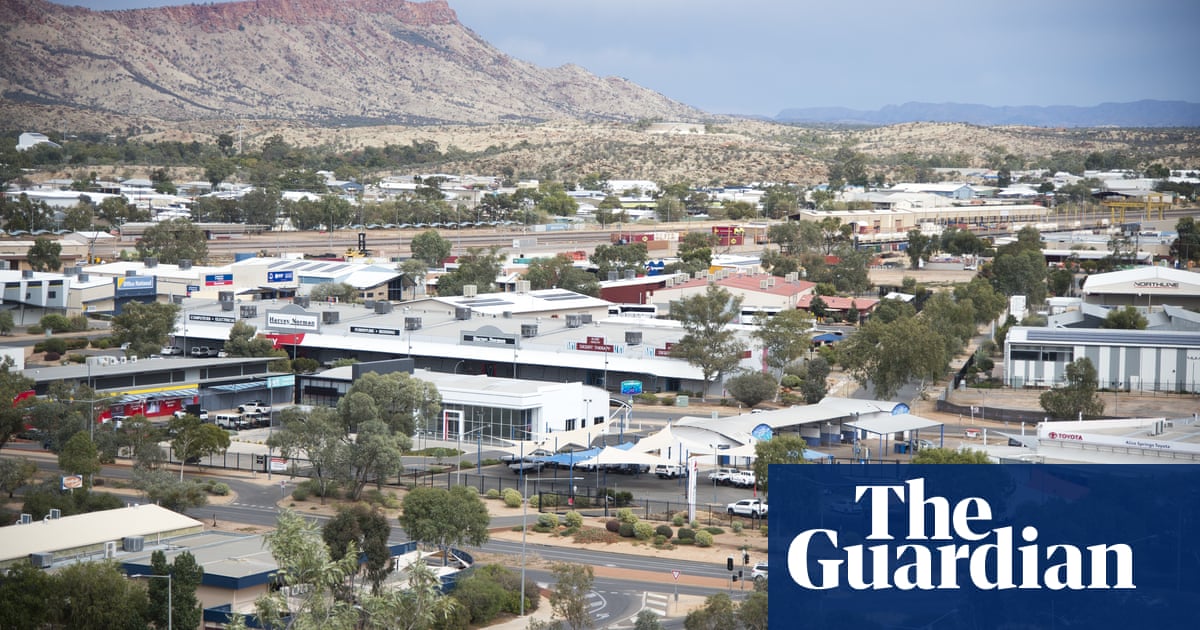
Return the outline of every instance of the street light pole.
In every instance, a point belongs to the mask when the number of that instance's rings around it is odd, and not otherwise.
[[[172,593],[173,587],[172,574],[168,573],[164,575],[152,574],[135,574],[128,576],[132,578],[166,578],[168,581],[168,609],[167,613],[168,619],[168,630],[173,630],[173,612]]]

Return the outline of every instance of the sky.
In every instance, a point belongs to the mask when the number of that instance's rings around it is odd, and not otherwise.
[[[1194,32],[1200,21],[1200,2],[1193,0],[679,0],[447,0],[463,24],[505,53],[547,68],[572,63],[601,76],[619,76],[710,113],[773,116],[791,107],[845,107],[870,110],[913,101],[967,103],[1000,106],[1092,105],[1152,99],[1200,102],[1200,81],[1196,80],[1200,43]],[[99,9],[117,9],[189,3],[158,0],[53,0],[59,3]]]

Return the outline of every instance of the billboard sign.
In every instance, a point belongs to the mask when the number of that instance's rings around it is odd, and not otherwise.
[[[294,281],[294,271],[273,271],[275,272],[267,271],[267,283],[290,282]]]
[[[114,278],[115,290],[116,297],[122,297],[155,295],[157,292],[156,276],[126,276]]]
[[[272,330],[302,332],[319,332],[321,323],[320,316],[306,311],[301,307],[290,305],[282,309],[266,311],[266,327]]]
[[[224,286],[233,284],[233,274],[229,273],[224,274],[206,274],[204,278],[206,286]]]
[[[635,395],[643,393],[643,385],[642,381],[632,380],[621,381],[620,388],[621,395]]]

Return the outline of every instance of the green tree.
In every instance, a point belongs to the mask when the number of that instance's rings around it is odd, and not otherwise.
[[[1113,329],[1138,330],[1144,330],[1148,324],[1147,320],[1134,306],[1128,305],[1123,308],[1114,308],[1109,310],[1105,318],[1100,324],[1100,328]]]
[[[411,239],[410,247],[413,257],[422,261],[430,268],[442,268],[446,258],[450,256],[452,249],[452,242],[442,237],[438,231],[430,229],[415,236]]]
[[[310,299],[322,302],[330,301],[332,299],[341,303],[353,304],[357,302],[359,296],[359,292],[354,286],[347,283],[329,282],[323,282],[312,287],[309,294]]]
[[[920,261],[928,256],[930,252],[930,247],[933,239],[918,229],[913,229],[908,232],[907,248],[905,253],[909,260],[912,269],[920,269]]]
[[[289,510],[284,510],[278,516],[275,530],[264,535],[264,539],[278,567],[275,579],[284,586],[306,585],[304,589],[275,590],[259,598],[255,604],[257,614],[264,627],[279,628],[352,630],[361,616],[352,603],[333,597],[334,590],[355,576],[359,570],[357,552],[353,546],[341,557],[332,557],[317,524]]]
[[[711,264],[713,253],[713,248],[717,246],[718,240],[715,234],[701,232],[688,232],[678,244],[677,254],[681,262],[680,269],[690,274],[696,271],[707,270]]]
[[[1039,250],[1020,249],[999,254],[990,264],[990,276],[993,286],[998,293],[1008,296],[1025,295],[1030,304],[1039,304],[1045,301],[1046,293],[1045,281],[1047,270],[1043,255]]]
[[[565,563],[556,563],[551,567],[555,581],[549,600],[555,615],[561,618],[574,630],[591,627],[592,621],[589,608],[588,596],[592,589],[594,581],[594,568],[588,565]]]
[[[165,552],[156,549],[151,556],[151,566],[153,574],[161,576],[170,575],[171,580],[155,579],[148,579],[149,617],[157,628],[166,628],[169,620],[172,626],[183,628],[195,628],[200,626],[204,611],[195,593],[203,580],[204,571],[190,551],[179,552],[171,563],[167,563]],[[171,616],[167,615],[168,602],[170,604]]]
[[[775,400],[786,367],[805,355],[811,346],[811,338],[808,331],[812,324],[812,317],[807,313],[798,309],[786,309],[772,316],[760,311],[755,317],[756,328],[751,335],[759,340],[766,354],[765,361],[768,367],[776,371],[778,375],[776,382],[777,386]]]
[[[657,200],[655,209],[657,217],[660,221],[666,222],[679,221],[683,219],[685,211],[683,201],[676,197],[664,195]]]
[[[807,448],[805,440],[798,435],[788,434],[779,434],[766,441],[761,440],[755,443],[756,458],[753,465],[757,488],[764,492],[769,491],[769,478],[768,473],[770,464],[805,464],[809,462],[802,456]]]
[[[725,630],[738,627],[734,603],[727,593],[717,593],[707,597],[703,607],[690,611],[685,619],[684,626],[685,630]]]
[[[799,193],[795,188],[788,186],[772,186],[767,188],[763,197],[763,207],[767,217],[773,219],[784,219],[797,212],[799,208]]]
[[[65,565],[53,579],[53,586],[50,591],[53,603],[51,610],[51,627],[74,628],[103,628],[119,630],[144,630],[147,624],[146,613],[148,606],[146,591],[135,582],[127,579],[118,565],[113,562],[83,562]]]
[[[827,379],[831,369],[829,363],[825,358],[818,356],[808,361],[805,365],[805,373],[801,385],[801,393],[807,404],[815,404],[819,402],[827,395],[828,389]]]
[[[60,603],[56,587],[57,576],[40,568],[34,568],[28,560],[21,560],[8,567],[4,579],[0,581],[0,628],[42,628],[47,627],[53,615],[57,613]]]
[[[337,477],[337,470],[347,457],[345,452],[350,446],[344,441],[346,434],[335,410],[323,407],[306,410],[289,406],[280,412],[280,428],[272,433],[267,442],[270,448],[279,449],[282,456],[288,458],[298,457],[309,461],[312,472],[312,480],[317,483],[323,505]]]
[[[174,304],[129,302],[123,306],[121,314],[114,316],[111,321],[111,325],[114,341],[121,344],[130,343],[127,354],[144,358],[159,352],[175,329],[176,318],[180,307]]]
[[[649,609],[643,609],[636,615],[634,630],[663,630],[663,626],[660,620],[659,614]]]
[[[275,349],[272,340],[256,335],[256,327],[240,319],[231,326],[228,339],[224,345],[224,349],[229,357],[255,357],[286,356],[285,352]]]
[[[58,270],[61,266],[61,256],[62,247],[59,242],[39,236],[27,252],[27,260],[32,270],[41,272]]]
[[[1101,415],[1104,410],[1104,403],[1096,392],[1098,384],[1097,372],[1091,360],[1086,357],[1082,357],[1065,366],[1065,384],[1042,393],[1039,398],[1040,405],[1052,418],[1060,420],[1071,420],[1081,416],[1088,417]]]
[[[599,284],[595,277],[585,270],[574,266],[574,262],[571,257],[565,254],[559,254],[551,258],[540,258],[529,263],[528,268],[524,276],[530,283],[531,289],[536,290],[555,288],[559,288],[595,297],[599,295]]]
[[[6,458],[0,459],[0,492],[7,493],[9,499],[12,499],[15,491],[26,485],[33,480],[37,472],[37,464],[25,457],[18,458]]]
[[[231,160],[223,158],[215,158],[208,161],[204,166],[204,177],[211,185],[214,192],[217,190],[220,184],[234,174],[236,170],[236,166]]]
[[[74,232],[90,230],[94,222],[94,209],[90,201],[81,201],[65,211],[62,223],[62,228]]]
[[[322,537],[334,557],[344,556],[352,547],[366,555],[364,568],[374,595],[379,595],[384,580],[394,569],[388,539],[391,532],[387,517],[381,511],[361,503],[340,507],[334,517],[327,521],[323,528]],[[352,598],[352,594],[346,593],[347,598]]]
[[[988,464],[993,463],[985,452],[971,449],[965,450],[955,450],[944,448],[926,448],[919,450],[913,457],[910,463],[917,464]]]
[[[15,323],[11,311],[2,311],[0,314],[0,335],[10,335],[15,327]]]
[[[411,448],[411,440],[408,435],[393,434],[386,423],[380,420],[373,419],[365,421],[359,420],[350,448],[343,451],[345,456],[344,467],[339,470],[340,478],[346,485],[348,499],[358,500],[367,483],[374,481],[380,486],[389,475],[395,474],[401,467],[403,453]],[[363,398],[364,394],[349,394],[338,404],[341,412],[341,403],[351,398]]]
[[[618,196],[610,193],[598,204],[596,214],[596,220],[603,226],[614,222],[623,220],[624,216],[623,207]]]
[[[91,486],[94,475],[101,470],[99,456],[95,445],[86,431],[80,431],[67,440],[59,454],[58,461],[61,470],[69,474],[80,475],[84,477],[85,487]]]
[[[740,363],[745,348],[729,326],[740,311],[742,300],[740,296],[735,298],[727,290],[711,283],[704,294],[699,294],[682,299],[672,305],[671,316],[681,322],[685,335],[670,349],[671,356],[683,359],[701,370],[705,384],[704,399],[710,385],[722,375],[731,371]]]
[[[439,296],[455,296],[463,294],[463,287],[467,285],[475,285],[478,294],[490,293],[496,290],[496,279],[500,273],[502,260],[497,247],[486,250],[475,248],[468,248],[467,253],[457,258],[458,267],[438,279],[437,290]]]
[[[185,463],[189,459],[198,458],[214,454],[228,448],[230,444],[230,438],[227,432],[214,424],[202,422],[198,417],[188,414],[181,417],[174,417],[169,423],[169,430],[175,434],[171,442],[171,448],[175,455],[180,461],[180,479],[182,482]]]
[[[453,621],[462,610],[455,598],[444,596],[441,591],[441,583],[437,575],[420,559],[406,568],[407,581],[404,589],[389,589],[377,596],[366,597],[363,605],[366,615],[362,622],[365,630],[426,630],[455,627]]]
[[[281,193],[275,188],[256,188],[244,194],[237,202],[240,212],[240,217],[243,222],[249,225],[264,225],[273,230],[281,211]]]
[[[137,244],[137,250],[141,258],[155,257],[162,264],[177,264],[180,260],[203,261],[207,259],[208,253],[205,233],[188,219],[178,218],[160,222],[146,229],[141,239]]]
[[[418,487],[408,492],[403,500],[399,523],[410,539],[436,546],[443,551],[443,562],[446,562],[446,554],[451,546],[466,544],[478,546],[487,541],[490,516],[477,492],[467,486],[454,486],[448,489],[428,487]]]
[[[539,183],[541,195],[536,204],[537,211],[553,216],[574,216],[578,209],[578,203],[566,193],[562,183],[551,181]]]
[[[597,276],[601,279],[606,279],[610,271],[616,271],[619,278],[627,268],[639,273],[645,268],[645,264],[648,259],[648,249],[644,243],[632,243],[611,245],[601,244],[597,246],[588,260],[597,267]]]
[[[1175,226],[1177,237],[1170,246],[1170,255],[1182,267],[1186,267],[1189,261],[1200,262],[1200,229],[1196,224],[1195,218],[1191,216],[1180,217]]]
[[[821,246],[825,255],[832,255],[840,246],[850,243],[853,233],[853,226],[849,224],[842,224],[840,217],[824,217],[817,224],[821,237]]]
[[[104,199],[97,207],[97,213],[100,219],[112,226],[117,226],[131,222],[147,221],[150,217],[148,210],[143,210],[130,203],[122,196],[115,196]]]
[[[733,398],[748,407],[753,407],[762,402],[776,397],[779,386],[779,381],[768,373],[747,371],[727,379],[724,387]]]
[[[925,382],[935,380],[947,367],[946,342],[925,317],[911,317],[885,324],[872,320],[863,325],[856,334],[840,344],[843,364],[863,387],[869,383],[873,386],[875,398],[888,399],[894,396],[902,386],[914,379],[920,379],[922,389]]]
[[[411,258],[400,263],[398,270],[403,274],[404,281],[410,284],[412,291],[412,299],[415,300],[417,296],[418,288],[424,288],[429,268],[424,261],[418,258]]]
[[[404,372],[394,372],[382,375],[372,372],[359,376],[343,399],[350,401],[344,407],[339,400],[338,410],[342,417],[344,426],[351,427],[357,422],[369,419],[377,419],[383,421],[390,431],[406,437],[414,434],[417,426],[427,426],[439,415],[442,403],[442,398],[435,385]],[[353,403],[357,396],[366,396],[374,409],[364,412],[360,406]]]
[[[768,592],[757,590],[750,594],[738,607],[737,613],[738,619],[747,630],[768,630]]]

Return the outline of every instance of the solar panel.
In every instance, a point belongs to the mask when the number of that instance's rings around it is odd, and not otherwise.
[[[564,292],[554,294],[538,296],[540,299],[550,301],[560,301],[580,299],[586,298],[587,296],[575,293]]]

